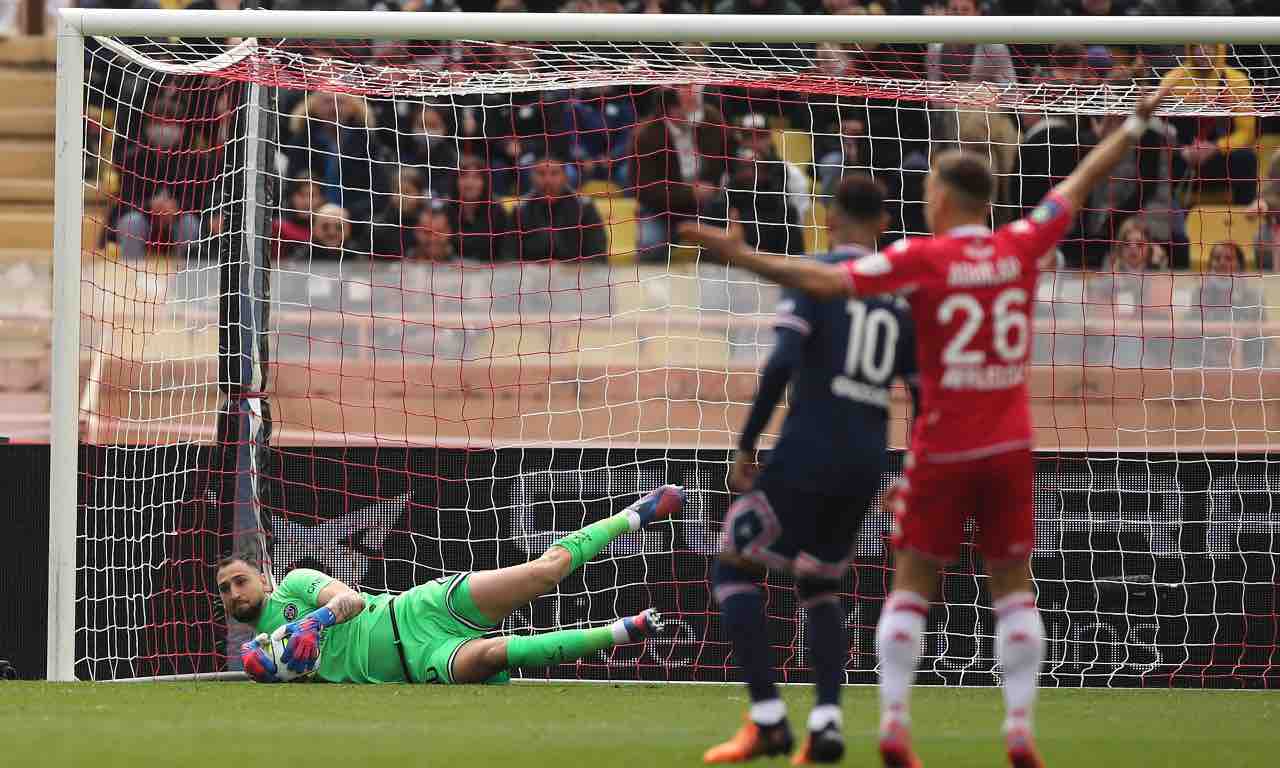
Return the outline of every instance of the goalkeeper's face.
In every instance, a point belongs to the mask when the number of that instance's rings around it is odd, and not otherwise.
[[[220,597],[226,614],[243,623],[256,623],[267,595],[267,581],[265,575],[243,561],[236,560],[218,570],[217,581]]]

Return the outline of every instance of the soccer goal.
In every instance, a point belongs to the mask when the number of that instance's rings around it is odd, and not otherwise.
[[[1038,453],[1034,574],[1049,641],[1044,685],[1274,687],[1280,684],[1280,460],[1279,226],[1280,186],[1267,171],[1280,125],[1279,19],[631,16],[63,10],[59,32],[48,677],[59,680],[214,675],[235,671],[237,627],[222,615],[211,573],[220,556],[245,547],[264,556],[272,578],[305,564],[367,591],[399,591],[447,573],[505,566],[538,556],[558,535],[613,512],[666,481],[690,490],[682,518],[624,536],[551,595],[518,612],[502,629],[516,632],[597,623],[655,604],[673,620],[663,637],[550,671],[563,679],[727,681],[736,675],[707,587],[728,496],[725,471],[771,342],[776,287],[705,262],[670,237],[674,221],[733,222],[755,246],[800,257],[825,248],[828,193],[845,173],[871,173],[893,198],[891,239],[925,232],[924,181],[933,151],[957,145],[987,155],[1000,180],[993,226],[1018,218],[1161,77],[1185,81],[1135,155],[1093,199],[1038,289],[1030,379]],[[989,599],[971,554],[948,568],[929,616],[921,681],[981,685],[998,680]],[[892,569],[888,516],[873,510],[845,578],[849,682],[875,681],[874,630]],[[807,681],[802,627],[786,577],[771,577],[769,634],[783,681]],[[909,409],[902,391],[893,396],[894,445],[904,448]]]

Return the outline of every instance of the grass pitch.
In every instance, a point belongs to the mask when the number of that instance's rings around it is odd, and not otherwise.
[[[697,766],[704,748],[732,734],[746,706],[745,691],[737,686],[566,684],[519,684],[497,687],[284,685],[269,686],[240,683],[57,684],[0,682],[0,766],[179,766],[185,768],[274,765],[343,766],[347,768],[430,766],[519,766],[563,768]],[[1280,694],[1260,692],[1043,690],[1037,719],[1041,751],[1050,766],[1280,766]],[[1004,763],[997,732],[1002,710],[999,690],[920,688],[914,693],[915,744],[926,766],[998,766]],[[845,689],[847,766],[875,766],[876,689],[860,687]],[[785,687],[793,724],[802,726],[812,698],[809,687]],[[785,760],[756,762],[760,766],[784,766]]]

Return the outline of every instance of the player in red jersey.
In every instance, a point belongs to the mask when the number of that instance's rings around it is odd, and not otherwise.
[[[905,478],[889,502],[895,513],[896,576],[883,610],[877,633],[881,664],[880,749],[885,766],[906,768],[920,765],[911,747],[908,703],[930,596],[934,593],[939,567],[958,556],[967,519],[977,522],[977,544],[987,564],[997,623],[997,656],[1003,668],[1006,711],[1004,729],[1010,762],[1018,768],[1042,766],[1033,744],[1031,718],[1043,648],[1043,627],[1032,590],[1029,558],[1034,541],[1032,432],[1025,374],[1032,334],[1030,314],[1038,273],[1091,191],[1133,147],[1168,90],[1163,89],[1138,101],[1133,117],[1104,140],[1025,218],[992,232],[987,227],[994,184],[988,163],[976,155],[953,151],[937,156],[926,185],[927,218],[934,237],[904,239],[884,252],[838,265],[778,257],[753,251],[728,232],[685,225],[680,234],[717,259],[823,299],[901,292],[909,301],[916,326],[922,404],[914,428]]]

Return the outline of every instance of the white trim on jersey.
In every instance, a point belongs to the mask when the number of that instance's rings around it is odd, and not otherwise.
[[[806,336],[812,332],[812,328],[809,322],[799,316],[791,314],[780,314],[775,317],[774,322],[774,327],[785,327],[798,332]]]
[[[935,453],[920,456],[922,460],[932,463],[955,463],[985,458],[1017,450],[1031,448],[1031,442],[1028,438],[1003,442],[967,451]]]
[[[973,224],[954,227],[943,234],[942,237],[958,237],[987,236],[991,235],[992,231],[984,225]]]

